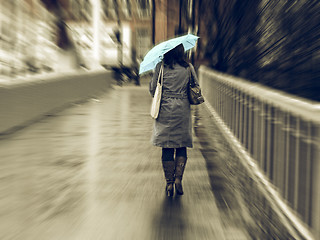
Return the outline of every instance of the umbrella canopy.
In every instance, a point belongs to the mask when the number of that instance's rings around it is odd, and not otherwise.
[[[155,67],[162,59],[164,54],[178,46],[178,45],[183,44],[185,51],[189,50],[195,46],[196,42],[199,37],[191,34],[187,34],[187,35],[182,36],[168,40],[157,45],[150,50],[145,56],[143,61],[141,62],[140,67],[139,74],[146,72],[155,68]]]

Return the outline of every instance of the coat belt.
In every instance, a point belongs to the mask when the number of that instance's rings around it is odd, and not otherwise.
[[[188,97],[186,93],[174,93],[168,92],[164,92],[163,91],[162,96],[167,97],[174,98],[178,98],[183,99]]]

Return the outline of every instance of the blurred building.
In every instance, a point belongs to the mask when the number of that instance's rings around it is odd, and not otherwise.
[[[57,49],[56,45],[54,43],[54,26],[51,24],[53,17],[38,1],[26,0],[1,0],[0,23],[0,72],[1,78],[6,77],[11,77],[27,73],[35,73],[43,70],[49,72],[52,68],[52,63],[55,62],[55,53]]]
[[[75,65],[91,69],[97,65],[111,66],[120,65],[129,66],[142,60],[147,51],[155,44],[179,34],[186,33],[190,24],[190,4],[194,1],[170,0],[2,0],[0,14],[0,76],[13,77],[28,74],[42,73],[50,71],[57,72],[65,71]],[[64,60],[69,56],[69,60]],[[73,47],[69,48],[70,43]]]
[[[200,27],[205,31],[207,31],[207,26],[200,25],[200,21],[199,8],[201,1],[193,0],[153,0],[155,9],[154,8],[153,23],[153,35],[153,43],[156,44],[165,40],[175,37],[179,35],[183,35],[188,33],[192,33],[199,36]],[[194,53],[197,48],[193,48],[189,53]],[[190,58],[191,56],[193,61],[194,54],[190,54]]]
[[[141,58],[151,46],[151,35],[152,31],[151,18],[151,6],[149,0],[137,0],[133,1],[125,0],[94,0],[90,1],[86,0],[69,0],[65,5],[67,13],[67,23],[72,30],[74,38],[84,57],[91,58],[95,51],[98,53],[99,62],[104,65],[114,66],[119,64],[119,60],[123,65],[130,66],[134,57]],[[94,18],[98,16],[98,25],[94,25]],[[94,51],[94,47],[99,48]]]
[[[124,0],[61,0],[57,1],[33,0],[2,0],[1,4],[0,19],[0,73],[2,77],[13,77],[30,73],[39,73],[45,71],[57,71],[62,51],[59,42],[59,33],[57,29],[57,24],[62,19],[66,26],[67,35],[75,46],[77,56],[81,64],[89,66],[92,60],[98,60],[101,65],[116,65],[120,61],[125,65],[130,66],[134,58],[141,58],[151,46],[152,40],[151,3],[147,0],[138,0],[134,1]],[[61,9],[60,14],[54,7],[56,1]]]
[[[155,43],[157,43],[176,36],[176,35],[185,34],[188,32],[189,14],[189,7],[191,3],[191,0],[186,1],[180,0],[154,0],[155,8],[155,22],[154,27],[155,39]]]

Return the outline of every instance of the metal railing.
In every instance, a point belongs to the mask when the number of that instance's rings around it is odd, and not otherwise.
[[[199,70],[200,85],[207,105],[229,134],[234,141],[242,151],[249,164],[256,164],[258,170],[268,182],[280,197],[276,201],[281,202],[282,208],[287,208],[297,217],[298,221],[307,225],[316,239],[320,239],[320,130],[320,104],[312,103],[282,92],[273,90],[256,83],[249,82],[245,80],[217,72],[205,67],[201,66]]]

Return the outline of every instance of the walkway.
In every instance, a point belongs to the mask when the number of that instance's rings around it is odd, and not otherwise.
[[[107,94],[83,103],[76,105],[50,116],[9,136],[5,136],[0,142],[0,159],[1,163],[0,174],[0,239],[29,240],[108,240],[127,239],[148,240],[163,239],[167,240],[224,239],[249,239],[248,234],[241,225],[241,219],[235,215],[233,221],[219,208],[223,199],[213,193],[205,160],[203,154],[214,154],[216,150],[207,150],[201,148],[202,140],[194,135],[194,148],[189,150],[189,161],[185,170],[184,183],[185,196],[166,198],[164,191],[165,184],[160,159],[161,150],[149,144],[153,121],[149,116],[150,99],[146,84],[141,87],[131,86],[117,87]],[[198,116],[195,120],[196,128],[201,136],[201,120]]]

